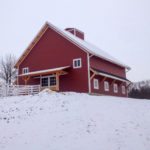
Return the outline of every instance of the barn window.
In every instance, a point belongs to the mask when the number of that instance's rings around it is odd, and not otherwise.
[[[56,86],[56,77],[50,77],[50,86]]]
[[[125,94],[125,86],[122,86],[122,94]]]
[[[42,78],[42,87],[48,86],[48,77],[44,77],[46,78]]]
[[[116,84],[114,84],[114,93],[118,93],[118,85]]]
[[[104,83],[104,89],[105,91],[109,91],[109,84],[106,80]]]
[[[56,86],[56,77],[55,76],[51,76],[49,77],[43,77],[41,80],[41,85],[42,87],[51,86]]]
[[[81,62],[81,58],[77,59],[73,59],[73,68],[81,68],[82,66]]]
[[[28,67],[22,69],[22,74],[24,74],[28,73],[29,70]]]
[[[99,89],[99,84],[98,79],[94,79],[93,81],[94,85],[94,89]]]

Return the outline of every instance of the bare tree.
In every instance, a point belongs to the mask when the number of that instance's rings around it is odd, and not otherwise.
[[[10,55],[7,55],[1,59],[0,64],[0,78],[6,82],[6,84],[10,84],[15,80],[17,71],[14,67],[15,63],[16,63],[16,59],[13,55],[9,54]]]

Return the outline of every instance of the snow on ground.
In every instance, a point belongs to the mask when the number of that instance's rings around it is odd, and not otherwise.
[[[146,100],[140,100],[103,96],[89,96],[88,94],[66,93],[58,93],[45,91],[35,96],[23,96],[4,98],[0,98],[0,150],[150,150],[150,101]]]

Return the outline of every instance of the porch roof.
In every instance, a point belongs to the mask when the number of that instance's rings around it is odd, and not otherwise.
[[[130,81],[128,79],[118,76],[105,72],[94,68],[91,68],[92,71],[96,72],[97,75],[99,75],[110,78],[115,80],[119,80],[120,81],[129,83]]]
[[[71,67],[69,66],[65,66],[61,67],[55,68],[50,69],[42,70],[30,72],[23,74],[18,75],[22,77],[27,76],[33,76],[46,75],[52,73],[60,72],[66,74],[64,73],[68,73],[64,71],[66,69]]]

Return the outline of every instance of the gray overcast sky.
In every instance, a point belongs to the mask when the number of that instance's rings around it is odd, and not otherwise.
[[[137,81],[141,80],[150,79],[150,0],[0,0],[0,51],[1,55],[12,53],[18,57],[19,57],[26,48],[42,26],[46,21],[48,21],[57,26],[61,28],[72,27],[78,28],[84,32],[86,40],[96,45],[129,66],[133,69],[126,76],[132,81]]]

